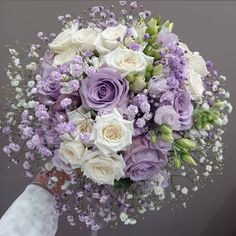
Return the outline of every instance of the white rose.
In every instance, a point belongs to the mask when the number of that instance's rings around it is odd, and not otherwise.
[[[118,180],[125,175],[124,171],[123,170],[126,166],[122,156],[121,155],[113,154],[109,156],[104,156],[101,152],[97,151],[93,152],[94,151],[88,151],[84,157],[84,161],[82,165],[81,169],[86,177],[92,179],[95,183],[100,184],[105,184],[114,185],[114,179]]]
[[[82,29],[75,32],[74,33],[72,36],[72,41],[80,50],[84,51],[88,50],[92,50],[93,51],[95,49],[94,44],[94,42],[97,36],[97,31],[95,29],[89,28],[84,28],[86,29]]]
[[[72,39],[72,35],[77,31],[77,25],[71,25],[73,26],[65,30],[58,34],[56,38],[50,43],[49,42],[49,47],[54,53],[59,54],[62,52],[66,51],[67,49],[72,47],[73,45]]]
[[[123,150],[132,143],[133,125],[133,121],[128,121],[123,119],[121,115],[116,108],[114,108],[111,113],[96,117],[96,122],[93,127],[93,129],[91,135],[91,139],[94,140],[94,143],[101,152],[106,155],[108,154],[117,152]]]
[[[80,168],[81,165],[83,161],[83,158],[87,151],[87,149],[83,144],[78,141],[74,140],[67,140],[69,141],[65,141],[60,144],[59,155],[60,159],[67,164],[71,164],[70,165],[73,169]]]
[[[127,27],[123,25],[119,24],[118,26],[113,27],[109,27],[100,33],[98,35],[94,43],[96,49],[99,53],[104,54],[108,53],[118,47],[124,46],[116,39],[118,39],[121,41],[123,41],[125,35],[127,30]]]
[[[188,70],[188,75],[187,88],[189,91],[193,100],[195,100],[201,97],[204,91],[204,88],[202,80],[201,75],[196,72],[190,67]]]
[[[130,72],[139,73],[144,73],[148,64],[152,64],[154,59],[155,58],[147,56],[141,51],[134,51],[130,49],[124,48],[117,48],[117,49],[104,56],[104,60],[107,65],[117,70],[123,77],[127,76]]]
[[[61,53],[54,56],[53,64],[54,66],[58,66],[70,61],[76,56],[77,52],[77,48],[76,47],[73,47],[69,48]]]
[[[68,134],[67,133],[63,134],[60,138],[63,140],[71,140],[77,138],[79,134],[84,133],[91,133],[92,131],[94,121],[91,117],[91,112],[86,112],[86,111],[82,106],[77,109],[73,111],[69,112],[67,112],[68,119],[75,124],[76,128],[76,130],[74,133]]]

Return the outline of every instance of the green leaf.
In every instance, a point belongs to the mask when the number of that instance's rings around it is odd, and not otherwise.
[[[122,179],[121,179],[118,181],[115,180],[114,187],[115,189],[124,190],[128,189],[133,183],[133,181],[128,178],[124,178]]]
[[[179,168],[181,167],[182,163],[180,159],[180,158],[175,157],[174,160],[174,161],[176,168],[180,169]]]
[[[156,19],[156,24],[159,25],[160,25],[161,21],[161,16],[159,14]]]
[[[156,41],[157,37],[157,32],[156,34],[150,35],[150,37],[145,41],[148,42],[150,44],[154,43]]]

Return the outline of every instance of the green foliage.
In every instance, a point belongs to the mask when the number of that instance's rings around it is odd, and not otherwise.
[[[133,181],[128,178],[125,178],[121,179],[117,181],[115,179],[114,188],[120,190],[125,190],[129,188],[133,183]]]

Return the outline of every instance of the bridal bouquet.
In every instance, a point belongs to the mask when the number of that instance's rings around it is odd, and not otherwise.
[[[119,219],[126,224],[135,224],[138,216],[148,210],[159,210],[164,201],[172,200],[185,207],[186,201],[203,183],[204,179],[222,171],[223,149],[222,139],[223,127],[228,121],[228,114],[233,109],[228,101],[229,93],[222,87],[226,77],[218,74],[211,61],[205,61],[199,53],[191,50],[172,32],[173,24],[169,21],[163,22],[160,17],[151,17],[151,12],[134,2],[120,1],[120,15],[116,16],[112,7],[95,6],[84,11],[82,17],[69,14],[57,17],[63,26],[59,34],[39,32],[38,37],[42,42],[16,49],[10,48],[11,60],[7,70],[7,75],[10,80],[10,86],[6,86],[7,95],[6,112],[2,120],[2,131],[9,139],[9,144],[2,149],[10,158],[11,162],[22,164],[27,177],[32,177],[39,168],[63,170],[70,176],[70,180],[62,186],[64,193],[62,197],[56,196],[55,210],[59,214],[66,213],[68,221],[73,226],[78,220],[94,231],[98,230],[103,224],[113,222],[114,226]],[[52,186],[58,181],[52,177],[47,185]]]

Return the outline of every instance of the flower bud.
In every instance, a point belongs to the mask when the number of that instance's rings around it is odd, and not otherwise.
[[[146,86],[145,77],[142,75],[136,75],[134,81],[135,82],[133,82],[131,87],[133,91],[138,92],[142,91],[145,87]]]
[[[196,166],[197,164],[193,158],[191,158],[193,157],[188,154],[184,154],[182,157],[183,161],[184,161],[189,164],[194,165]]]
[[[126,78],[129,82],[129,83],[133,83],[135,79],[135,75],[133,73],[129,73]]]
[[[157,20],[153,18],[152,17],[148,23],[147,22],[148,27],[146,31],[146,33],[147,33],[152,36],[153,35],[158,33]]]
[[[161,125],[160,128],[161,133],[168,134],[172,134],[172,129],[167,125]]]
[[[185,148],[190,149],[194,149],[196,148],[196,144],[191,141],[191,140],[184,138],[179,138],[181,139],[177,139],[176,142],[179,146]]]
[[[162,141],[169,143],[171,143],[175,140],[174,139],[172,134],[166,134],[162,133],[161,136]]]
[[[224,104],[223,102],[219,101],[214,104],[214,108],[219,109],[223,108]]]
[[[151,132],[150,139],[151,143],[155,144],[157,141],[157,136],[155,132],[153,132],[155,131]]]
[[[223,125],[222,124],[222,119],[220,118],[216,118],[218,119],[214,120],[214,124],[218,125],[219,126]]]
[[[68,75],[64,75],[63,74],[62,79],[64,82],[67,82],[71,79],[70,78]]]

